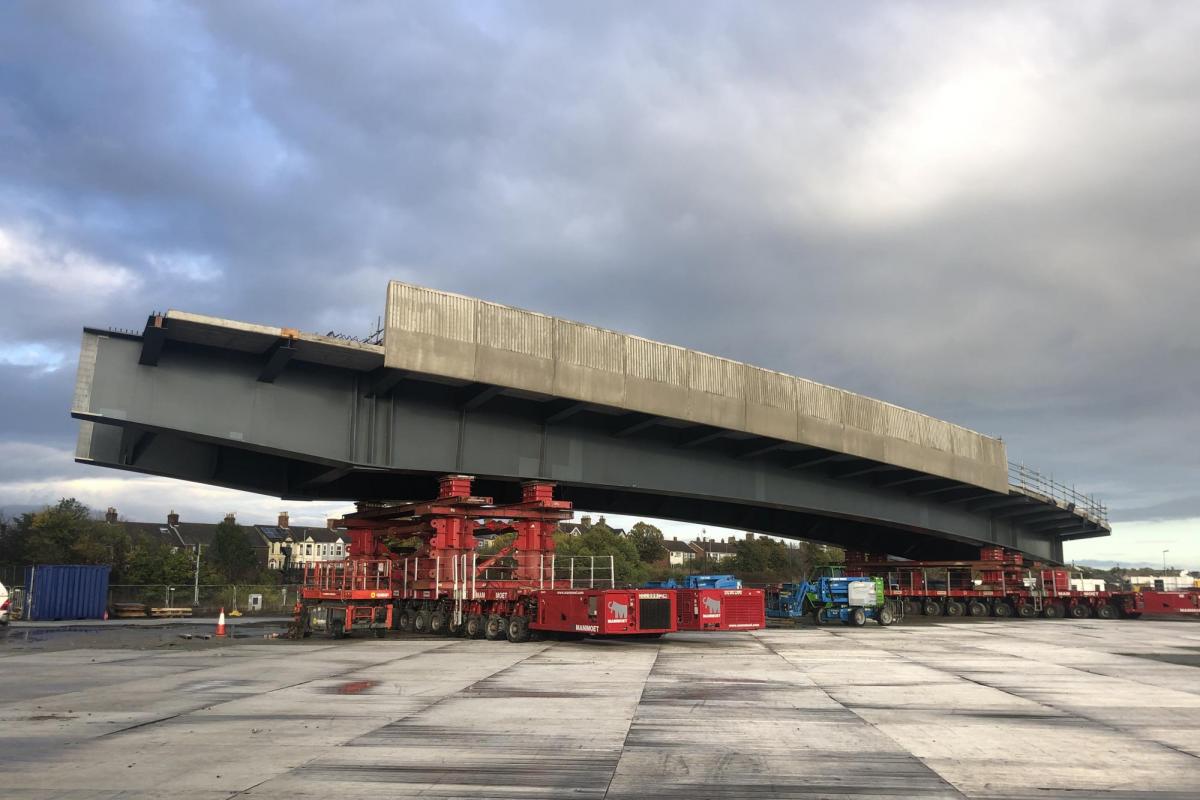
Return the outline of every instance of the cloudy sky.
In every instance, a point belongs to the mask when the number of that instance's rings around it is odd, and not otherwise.
[[[366,334],[381,311],[389,277],[452,290],[685,345],[877,396],[1005,438],[1011,456],[1107,500],[1117,535],[1069,547],[1072,558],[1160,561],[1200,567],[1200,4],[1188,3],[815,4],[635,3],[350,3],[6,3],[0,15],[0,507],[24,506],[70,495],[133,518],[156,519],[172,506],[188,518],[268,519],[285,506],[299,519],[321,519],[328,509],[74,465],[69,405],[81,326],[141,327],[150,310],[175,308],[311,331]]]

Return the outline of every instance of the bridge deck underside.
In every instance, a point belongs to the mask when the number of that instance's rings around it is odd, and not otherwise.
[[[140,364],[142,339],[87,333],[73,414],[83,421],[77,458],[85,462],[297,499],[406,500],[433,495],[435,477],[451,471],[478,475],[477,490],[504,500],[516,497],[520,480],[537,477],[559,482],[559,495],[584,509],[679,520],[818,541],[907,557],[973,557],[982,544],[999,544],[1042,559],[1060,560],[1063,538],[1105,534],[1092,522],[1021,495],[999,493],[915,471],[804,445],[473,384],[292,361],[262,380],[278,353],[257,354],[171,341],[152,365]]]

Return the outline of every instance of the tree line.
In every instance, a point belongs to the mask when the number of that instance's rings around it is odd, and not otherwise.
[[[668,561],[669,554],[662,531],[652,524],[640,521],[624,532],[612,528],[602,516],[594,523],[587,516],[573,525],[580,530],[577,534],[561,532],[555,534],[555,550],[560,572],[564,570],[567,558],[612,557],[617,581],[638,584],[651,580],[679,579],[694,574],[732,574],[749,583],[769,583],[799,581],[811,575],[823,566],[842,563],[843,550],[801,541],[790,546],[777,540],[763,537],[747,538],[736,542],[734,554],[718,560],[699,553],[683,565],[671,565]],[[512,535],[496,537],[484,547],[484,553],[494,553],[511,543]],[[587,562],[577,561],[577,566]]]
[[[190,548],[173,548],[164,542],[131,533],[121,522],[111,523],[98,519],[87,506],[72,498],[34,512],[28,512],[11,519],[0,519],[0,565],[10,569],[42,564],[89,564],[110,566],[110,584],[191,584],[196,578],[196,556]],[[216,526],[211,546],[202,548],[198,581],[204,585],[241,583],[270,584],[278,581],[278,573],[262,568],[244,527],[227,520]]]
[[[189,548],[173,548],[164,542],[131,533],[124,525],[98,519],[87,506],[74,499],[63,499],[54,505],[10,519],[0,519],[0,565],[12,569],[35,564],[105,564],[110,566],[110,584],[191,584],[195,578],[195,553]],[[748,582],[782,582],[802,579],[824,565],[841,563],[842,551],[806,542],[790,545],[764,537],[736,541],[734,555],[718,560],[697,554],[684,565],[670,565],[663,531],[651,524],[639,521],[627,531],[617,531],[601,516],[594,523],[588,516],[578,523],[579,534],[557,533],[555,537],[558,565],[565,570],[568,558],[576,557],[579,570],[585,568],[583,558],[597,557],[598,578],[607,579],[607,557],[612,556],[617,581],[636,584],[651,580],[679,579],[689,574],[733,574]],[[266,584],[279,582],[281,573],[262,567],[243,527],[227,519],[216,526],[213,543],[201,553],[199,582],[205,585],[243,583]],[[482,553],[494,553],[513,541],[511,535],[496,537],[483,546]]]

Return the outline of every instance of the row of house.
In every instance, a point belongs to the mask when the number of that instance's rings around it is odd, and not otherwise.
[[[260,565],[270,569],[298,569],[315,562],[340,559],[346,556],[349,537],[345,529],[336,527],[338,520],[329,519],[326,527],[292,526],[287,512],[281,512],[275,525],[251,524],[241,526],[257,556]],[[197,547],[204,549],[212,545],[218,524],[183,522],[178,514],[171,510],[164,523],[124,521],[120,522],[132,536],[165,544],[175,550],[186,550],[194,552]],[[115,508],[109,507],[106,513],[106,523],[118,524],[118,514]],[[235,515],[231,513],[225,516],[224,522],[236,523]]]
[[[732,557],[736,554],[736,537],[730,537],[726,540],[712,540],[703,535],[696,540],[687,542],[676,539],[664,540],[668,553],[668,562],[673,566],[682,566],[687,565],[698,558],[705,559],[711,564],[718,563]],[[754,533],[747,533],[746,536],[749,540],[754,538]]]

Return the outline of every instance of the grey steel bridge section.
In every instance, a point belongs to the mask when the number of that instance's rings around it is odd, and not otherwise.
[[[635,411],[625,399],[599,402],[519,387],[497,367],[482,381],[492,355],[472,346],[472,373],[455,377],[430,362],[420,371],[387,366],[384,353],[397,348],[394,340],[374,345],[176,312],[152,316],[141,336],[87,329],[84,333],[72,415],[81,421],[76,458],[81,462],[241,489],[292,499],[403,500],[433,495],[435,476],[451,471],[478,475],[480,493],[513,498],[520,480],[537,477],[559,482],[561,496],[591,510],[674,519],[819,541],[906,557],[972,558],[981,544],[1001,544],[1038,558],[1061,561],[1063,540],[1108,534],[1105,508],[1090,498],[1067,496],[1022,474],[1022,486],[996,485],[993,476],[970,465],[954,473],[955,458],[932,459],[923,470],[906,457],[864,438],[867,433],[836,422],[820,444],[803,440],[801,408],[795,427],[765,435],[744,418],[719,425],[695,411],[676,418],[665,408]]]

